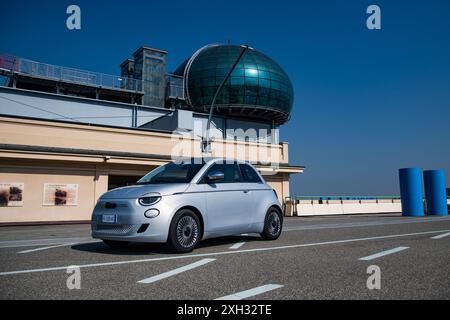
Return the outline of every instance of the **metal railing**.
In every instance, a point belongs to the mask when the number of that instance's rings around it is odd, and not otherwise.
[[[294,196],[292,197],[287,197],[286,199],[287,201],[300,200],[373,200],[394,199],[400,199],[400,196]]]
[[[8,55],[0,55],[0,68],[11,72],[29,76],[53,80],[98,87],[109,89],[127,90],[134,91],[142,91],[142,80],[111,75],[76,69],[47,64],[17,57]]]
[[[0,54],[0,73],[9,75],[15,73],[29,76],[39,78],[97,87],[101,88],[119,90],[138,91],[150,96],[156,92],[161,92],[154,88],[148,92],[144,92],[146,88],[143,84],[148,82],[138,79],[123,77],[59,66],[38,62],[10,55]],[[166,74],[166,83],[159,89],[163,91],[166,90],[166,98],[183,100],[185,99],[184,80],[183,76],[171,74]]]
[[[176,75],[172,74],[168,74],[167,77],[167,98],[174,99],[185,99],[184,84],[184,78],[181,76]]]

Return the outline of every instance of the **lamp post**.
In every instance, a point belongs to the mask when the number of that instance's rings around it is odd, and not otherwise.
[[[214,107],[215,107],[216,100],[222,88],[225,84],[240,61],[243,56],[247,50],[252,48],[247,45],[242,45],[241,47],[243,49],[239,56],[228,72],[227,74],[219,86],[214,96],[210,107],[206,131],[206,137],[204,138],[202,137],[201,145],[201,149],[203,153],[211,154],[211,146],[210,129]]]

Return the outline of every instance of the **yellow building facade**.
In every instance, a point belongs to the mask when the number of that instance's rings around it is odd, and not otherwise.
[[[109,189],[133,183],[149,171],[170,161],[173,157],[174,150],[182,151],[184,157],[201,157],[200,138],[188,137],[174,133],[164,133],[135,129],[131,129],[17,117],[2,116],[0,120],[0,191],[2,199],[0,206],[0,224],[53,223],[84,222],[89,221],[91,213],[99,197]],[[222,157],[234,154],[246,161],[254,155],[259,155],[256,165],[267,181],[276,191],[281,201],[289,196],[289,174],[304,172],[304,167],[288,165],[288,143],[271,144],[215,139],[212,144],[212,157]],[[61,189],[59,194],[63,200],[58,203],[55,199],[55,189]],[[20,192],[20,197],[12,197],[14,185]]]

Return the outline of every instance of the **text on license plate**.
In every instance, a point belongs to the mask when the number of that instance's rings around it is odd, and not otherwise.
[[[114,215],[102,215],[102,222],[105,223],[116,223],[116,217],[118,216]]]

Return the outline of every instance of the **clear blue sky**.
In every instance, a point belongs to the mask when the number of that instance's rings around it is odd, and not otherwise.
[[[119,1],[48,1],[2,1],[0,13],[0,51],[44,62],[114,74],[119,74],[119,64],[139,46],[144,44],[169,51],[169,72],[197,49],[207,43],[228,42],[250,45],[274,58],[287,72],[295,85],[295,110],[289,123],[281,128],[281,138],[290,142],[290,163],[307,166],[305,173],[292,178],[291,195],[381,195],[398,194],[398,167],[445,168],[449,186],[450,166],[450,0],[414,1],[330,1],[255,0],[199,1],[139,1],[135,0]],[[71,4],[80,5],[82,13],[82,31],[69,31],[66,27],[66,7]],[[371,31],[366,28],[366,7],[371,4],[380,5],[382,13],[382,30]]]

